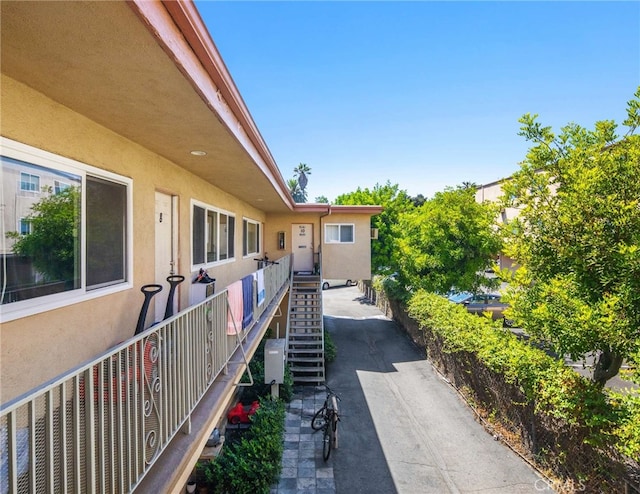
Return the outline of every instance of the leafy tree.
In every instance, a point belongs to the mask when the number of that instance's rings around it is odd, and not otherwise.
[[[412,198],[411,199],[415,207],[419,207],[422,206],[427,199],[425,198],[423,194],[418,194],[418,195]]]
[[[77,279],[79,275],[77,263],[79,250],[77,234],[80,215],[80,193],[77,187],[69,187],[59,193],[47,195],[31,207],[32,211],[26,218],[31,224],[31,233],[22,236],[17,232],[7,232],[7,237],[17,240],[13,246],[13,252],[18,255],[27,257],[31,260],[33,267],[45,277],[47,281],[69,281]],[[50,189],[43,189],[43,192],[51,192]]]
[[[459,187],[436,193],[433,199],[427,200],[421,207],[407,211],[401,215],[393,231],[397,237],[397,246],[395,253],[399,283],[415,290],[422,288],[430,292],[445,293],[452,289],[475,291],[484,286],[491,286],[493,282],[484,275],[484,271],[491,267],[501,247],[501,241],[494,225],[496,214],[496,207],[487,203],[481,204],[476,202],[474,189]]]
[[[359,188],[354,192],[340,195],[335,199],[335,204],[342,205],[379,205],[384,208],[382,212],[371,219],[371,228],[378,228],[378,239],[371,242],[371,254],[372,272],[377,273],[386,272],[390,273],[396,270],[393,264],[392,254],[395,247],[395,242],[392,226],[397,223],[401,214],[413,208],[411,199],[404,190],[400,190],[398,184],[392,185],[388,180],[385,185],[376,184],[372,190]]]
[[[640,122],[640,87],[628,105],[628,118],[623,122],[630,130],[621,139],[616,133],[617,125],[612,121],[597,122],[593,131],[574,124],[566,125],[557,136],[550,129],[537,122],[537,116],[526,115],[521,118],[521,135],[533,144],[519,170],[504,188],[504,205],[520,208],[520,215],[506,227],[507,253],[521,265],[514,277],[508,295],[511,299],[513,313],[529,334],[548,343],[561,355],[569,355],[576,361],[594,353],[597,358],[592,380],[601,386],[618,373],[624,359],[640,353],[640,138],[634,134]]]
[[[315,202],[321,204],[329,204],[329,201],[327,197],[323,195],[319,196],[318,195],[315,199]]]

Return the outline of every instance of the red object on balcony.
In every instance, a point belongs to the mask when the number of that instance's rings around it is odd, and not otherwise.
[[[250,416],[256,413],[256,412],[259,407],[259,401],[255,401],[250,405],[244,405],[239,401],[234,407],[230,409],[227,415],[227,418],[230,424],[250,423]]]

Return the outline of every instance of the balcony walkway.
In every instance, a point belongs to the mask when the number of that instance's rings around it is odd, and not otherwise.
[[[242,375],[290,287],[291,275],[291,256],[285,256],[263,270],[264,285],[252,273],[242,278],[250,292],[233,295],[229,287],[159,323],[34,390],[0,406],[0,494],[28,492],[46,493],[71,492],[177,492],[184,486],[211,432],[232,398]],[[240,301],[240,317],[229,318],[230,309]],[[257,293],[264,294],[264,301],[258,304]]]

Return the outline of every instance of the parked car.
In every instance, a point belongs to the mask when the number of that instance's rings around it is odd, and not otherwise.
[[[323,281],[322,288],[323,290],[327,290],[331,287],[340,286],[342,285],[351,286],[356,284],[356,282],[348,279],[347,280],[333,279],[324,279]]]
[[[468,292],[456,292],[448,295],[448,299],[453,302],[464,305],[468,312],[474,314],[481,315],[486,312],[490,312],[493,320],[502,320],[504,326],[511,327],[513,322],[505,317],[503,311],[510,306],[501,300],[500,294],[492,293],[483,293],[475,294]]]

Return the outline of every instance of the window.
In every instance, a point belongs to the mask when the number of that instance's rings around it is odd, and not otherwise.
[[[325,243],[354,243],[354,224],[325,224]]]
[[[70,184],[56,180],[54,182],[54,194],[58,194],[70,187]]]
[[[24,191],[35,192],[40,192],[40,177],[36,175],[31,174],[22,172],[20,175],[20,190]]]
[[[3,154],[0,158],[3,180],[19,182],[19,187],[11,190],[39,190],[39,196],[15,196],[8,199],[15,207],[3,210],[4,224],[17,224],[17,231],[7,233],[4,249],[0,252],[5,269],[2,274],[4,288],[1,294],[2,320],[13,319],[130,287],[131,230],[131,180],[78,162],[2,138]]]
[[[87,176],[86,181],[86,281],[87,289],[94,289],[126,281],[126,235],[127,191],[125,185],[111,182],[97,177]]]
[[[27,235],[32,232],[31,226],[31,222],[29,220],[25,218],[21,218],[19,223],[19,227],[20,235]]]
[[[192,265],[196,265],[215,262],[234,258],[235,217],[223,211],[205,205],[193,203],[192,212]]]
[[[260,223],[245,218],[243,221],[243,256],[246,256],[256,254],[260,252]]]

